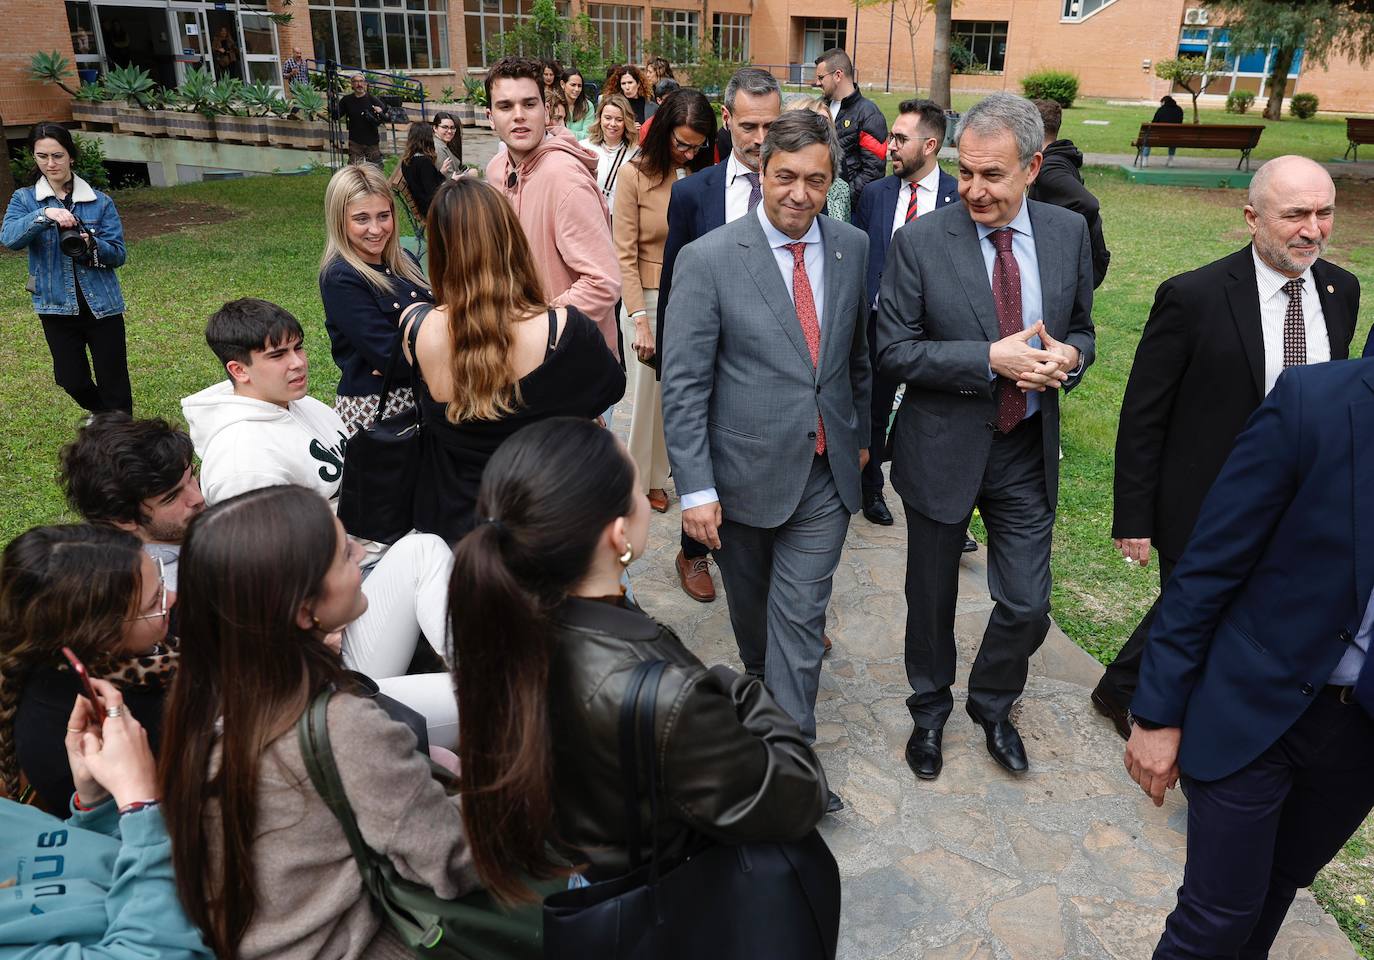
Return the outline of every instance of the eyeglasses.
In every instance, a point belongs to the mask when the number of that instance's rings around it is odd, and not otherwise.
[[[137,622],[147,620],[165,619],[168,612],[166,579],[165,581],[164,561],[160,558],[153,558],[158,570],[159,586],[160,608],[158,612],[126,618],[124,622]]]
[[[686,143],[679,139],[675,133],[670,133],[671,142],[674,147],[681,152],[689,156],[693,156],[706,146],[705,141],[695,145]]]
[[[894,133],[889,136],[889,141],[896,145],[899,149],[903,147],[913,139],[902,134]],[[933,137],[922,137],[917,139],[923,142],[926,142],[938,139]]]

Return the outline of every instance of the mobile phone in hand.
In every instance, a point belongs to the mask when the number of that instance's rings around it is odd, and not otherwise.
[[[73,671],[81,681],[86,696],[91,706],[91,718],[97,729],[102,725],[104,709],[103,703],[96,693],[86,667],[70,648],[65,646],[61,648]]]

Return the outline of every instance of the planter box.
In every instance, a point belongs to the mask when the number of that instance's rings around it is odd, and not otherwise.
[[[195,112],[166,111],[161,116],[165,136],[204,141],[216,140],[214,118]]]
[[[253,145],[262,145],[268,142],[267,118],[230,116],[216,116],[215,121],[217,140]]]
[[[304,149],[324,149],[328,134],[328,123],[321,121],[306,121],[283,118],[267,118],[265,122],[269,143],[274,146]]]
[[[118,133],[148,136],[159,136],[163,134],[162,126],[154,112],[140,107],[131,107],[127,105],[120,105],[117,110],[116,125]]]
[[[71,107],[74,120],[84,123],[106,126],[113,126],[116,122],[119,105],[109,101],[73,101]]]
[[[464,102],[458,104],[455,112],[463,126],[475,126],[477,114],[475,105],[469,102]]]

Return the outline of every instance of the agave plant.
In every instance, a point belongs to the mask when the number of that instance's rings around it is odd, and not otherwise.
[[[455,90],[453,86],[444,86],[441,90],[441,102],[450,103],[454,102]]]
[[[71,61],[59,52],[55,50],[47,53],[41,52],[33,54],[30,63],[31,78],[42,82],[55,84],[70,95],[76,96],[76,92],[64,82],[71,73],[72,68]]]
[[[483,107],[488,105],[485,85],[482,78],[474,77],[465,77],[463,81],[465,90],[464,101]]]
[[[186,112],[196,112],[208,117],[213,116],[215,111],[210,104],[215,85],[215,80],[210,70],[202,67],[196,67],[187,71],[186,76],[178,91],[179,99],[176,108]]]
[[[236,78],[225,76],[215,82],[208,95],[208,105],[213,112],[222,115],[235,115],[239,112],[236,108],[241,95],[243,84]]]
[[[241,86],[238,96],[246,115],[259,117],[266,116],[272,113],[278,97],[269,85],[260,81]]]
[[[74,95],[74,99],[79,102],[101,102],[110,98],[102,82],[82,84]]]
[[[323,93],[309,84],[298,82],[292,85],[291,111],[300,115],[301,119],[310,121],[326,119],[327,109],[327,104]]]
[[[112,69],[108,72],[105,81],[105,86],[110,94],[110,99],[123,99],[131,106],[144,107],[153,91],[155,84],[146,70],[131,65]]]

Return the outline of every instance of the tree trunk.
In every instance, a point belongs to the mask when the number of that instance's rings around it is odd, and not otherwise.
[[[1289,72],[1296,50],[1290,46],[1282,46],[1277,49],[1274,56],[1273,65],[1268,81],[1269,87],[1269,97],[1263,115],[1267,119],[1277,121],[1282,119],[1282,102]]]
[[[953,0],[935,0],[934,44],[930,90],[930,99],[942,105],[948,110],[952,107],[951,90],[951,69],[949,52],[952,23],[952,12]]]
[[[7,141],[3,137],[2,132],[4,128],[3,118],[0,117],[0,156],[0,202],[7,205],[16,188],[10,165],[10,160]]]

